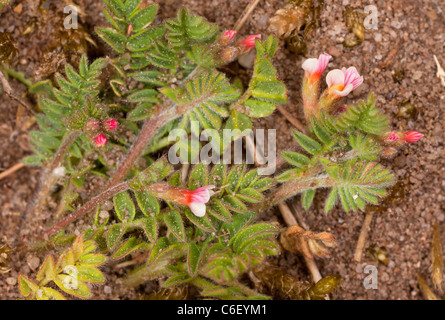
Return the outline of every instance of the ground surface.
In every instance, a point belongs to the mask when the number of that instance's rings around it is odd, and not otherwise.
[[[362,6],[362,1],[345,0],[341,1],[326,0],[322,16],[322,26],[315,31],[308,49],[307,57],[316,57],[326,51],[335,57],[328,68],[337,68],[355,66],[364,77],[364,84],[350,97],[351,101],[364,98],[370,90],[375,92],[380,106],[391,118],[393,126],[406,131],[415,130],[426,134],[421,142],[406,148],[395,158],[388,162],[402,183],[403,196],[392,201],[374,217],[366,247],[375,244],[388,248],[388,265],[379,264],[366,254],[359,265],[353,261],[354,251],[365,213],[346,214],[338,208],[326,216],[323,212],[323,193],[319,194],[314,206],[304,217],[312,231],[330,231],[337,237],[339,244],[332,252],[332,258],[316,261],[323,275],[337,273],[343,277],[343,285],[331,298],[336,299],[422,299],[416,280],[418,272],[428,276],[431,245],[431,224],[437,221],[445,235],[445,182],[443,178],[445,167],[444,130],[445,90],[437,77],[433,53],[445,67],[445,6],[441,0],[423,1],[420,7],[418,0],[371,1],[379,9],[378,30],[367,30],[364,43],[352,48],[344,48],[341,42],[347,31],[343,19],[343,5]],[[33,199],[38,186],[40,170],[35,168],[24,168],[0,181],[0,238],[13,245],[24,235],[36,233],[48,223],[44,217],[30,217],[25,214],[27,206]],[[10,31],[18,43],[19,55],[11,66],[31,78],[46,45],[49,30],[22,35],[36,14],[34,4],[40,2],[28,0],[18,9],[19,1],[11,1],[11,7],[0,13],[0,31]],[[27,133],[30,129],[25,115],[17,118],[18,104],[3,95],[0,99],[0,172],[14,165],[30,152]],[[232,27],[249,0],[160,0],[160,18],[172,17],[179,6],[187,7],[228,30]],[[301,119],[300,98],[301,64],[305,57],[297,56],[282,46],[276,56],[275,62],[281,78],[289,88],[291,102],[286,108],[295,116]],[[14,254],[10,258],[11,271],[0,276],[0,299],[19,299],[15,278],[19,272],[34,277],[38,261],[36,256]],[[95,288],[97,299],[134,299],[144,292],[150,292],[151,284],[133,291],[125,289],[115,280],[124,270],[116,270],[111,265],[104,270],[109,274],[107,285]],[[285,2],[280,0],[262,0],[240,33],[244,35],[255,33],[267,34],[267,21]],[[278,149],[283,150],[294,144],[289,133],[292,127],[278,112],[255,125],[278,130]],[[93,26],[104,22],[101,0],[88,0],[81,21],[96,42],[103,46],[91,30]],[[274,262],[304,279],[310,278],[302,259],[290,253],[284,253]],[[362,283],[367,274],[363,272],[365,265],[376,265],[378,272],[378,290],[366,290]],[[397,116],[398,104],[409,99],[417,109],[417,116],[408,120]],[[393,71],[402,68],[406,71],[402,83],[394,83],[392,75]],[[264,219],[282,221],[277,209],[263,215]],[[25,91],[25,86],[14,80],[10,82],[19,96]],[[300,206],[298,198],[293,200]]]

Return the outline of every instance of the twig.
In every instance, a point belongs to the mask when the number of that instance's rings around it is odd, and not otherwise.
[[[434,54],[433,56],[437,66],[437,71],[436,75],[441,81],[442,86],[445,86],[445,72],[443,68],[441,66],[436,56]]]
[[[260,0],[250,0],[249,4],[246,7],[237,22],[235,23],[234,30],[238,32],[242,27],[246,21],[250,16],[255,8],[258,4]]]
[[[1,181],[4,177],[5,178],[16,171],[24,167],[25,165],[23,163],[19,163],[0,173],[0,179]]]
[[[362,255],[364,248],[369,229],[373,216],[373,212],[367,212],[361,230],[357,244],[354,256],[354,261],[359,262],[361,262]]]
[[[305,128],[305,126],[296,118],[289,113],[283,106],[279,105],[278,104],[277,108],[280,113],[295,127],[300,131],[303,132]]]
[[[31,113],[34,115],[35,115],[35,111],[34,111],[32,106],[31,106],[27,103],[18,97],[13,94],[12,89],[9,84],[9,83],[1,70],[0,72],[0,81],[5,92],[10,98],[18,102],[23,106]]]

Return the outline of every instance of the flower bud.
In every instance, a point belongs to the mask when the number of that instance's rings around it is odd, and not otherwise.
[[[117,120],[115,119],[109,119],[105,121],[103,125],[106,131],[112,131],[116,129],[119,124]]]
[[[105,146],[107,142],[107,137],[103,134],[101,134],[97,136],[94,140],[96,147],[101,148],[99,147],[103,147]]]
[[[218,42],[221,46],[226,46],[230,44],[233,40],[237,32],[234,30],[228,30],[224,32],[219,39]]]
[[[223,49],[220,54],[220,58],[224,63],[228,63],[235,60],[237,58],[239,51],[237,48],[229,46]]]
[[[393,145],[394,145],[394,143],[400,139],[400,135],[394,132],[387,132],[382,135],[383,142],[386,144]]]
[[[261,39],[261,34],[256,34],[258,35],[251,35],[239,42],[238,46],[239,50],[240,48],[241,54],[247,53],[246,52],[255,47],[255,39]]]
[[[421,139],[424,135],[418,132],[414,131],[411,131],[403,133],[402,140],[408,143],[414,143]]]

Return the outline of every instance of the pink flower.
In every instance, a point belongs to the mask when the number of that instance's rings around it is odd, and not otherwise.
[[[117,128],[118,124],[119,124],[117,120],[113,119],[108,119],[110,120],[105,121],[104,126],[106,130],[111,131],[115,130]]]
[[[226,30],[221,36],[219,40],[219,43],[223,46],[229,45],[233,40],[237,32],[234,30]]]
[[[213,195],[213,191],[209,189],[212,189],[216,187],[213,185],[209,185],[207,186],[201,187],[193,191],[187,190],[183,192],[183,198],[179,202],[183,204],[187,205],[194,214],[199,217],[203,217],[206,212],[206,204],[210,199],[211,195]]]
[[[87,131],[92,131],[98,129],[99,123],[100,122],[96,119],[92,118],[86,122],[86,126],[85,127]]]
[[[327,74],[326,80],[329,88],[330,93],[342,97],[347,96],[351,92],[363,83],[363,77],[359,75],[359,74],[355,67],[351,67],[347,69],[345,68],[339,69],[335,69],[331,71]]]
[[[249,50],[255,47],[255,39],[261,39],[261,34],[256,34],[258,35],[251,35],[246,38],[239,43],[239,47],[241,48],[242,53],[244,53]]]
[[[322,74],[326,68],[332,56],[329,55],[324,53],[320,55],[318,59],[316,58],[312,58],[305,60],[303,64],[302,63],[302,67],[305,71],[305,77],[308,77],[312,83],[319,80]]]
[[[421,139],[424,135],[418,132],[414,131],[411,131],[403,133],[403,135],[401,139],[406,142],[410,143],[414,143]]]
[[[103,134],[98,135],[94,140],[97,148],[98,147],[103,147],[105,146],[107,142],[107,137]]]

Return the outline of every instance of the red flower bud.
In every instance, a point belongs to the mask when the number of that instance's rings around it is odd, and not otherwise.
[[[261,39],[261,34],[256,34],[258,35],[251,35],[246,38],[240,42],[238,46],[239,46],[242,52],[243,53],[244,53],[251,49],[255,47],[255,39]]]
[[[392,132],[385,132],[387,133],[383,134],[383,142],[387,144],[394,145],[394,142],[398,141],[400,139],[400,135],[396,133]]]
[[[414,143],[421,139],[424,135],[418,132],[414,131],[411,131],[403,133],[402,140],[409,143]]]
[[[233,40],[237,32],[234,30],[226,30],[221,36],[219,40],[219,44],[223,46],[226,46],[230,44]]]
[[[107,137],[103,134],[101,134],[97,136],[94,140],[94,141],[96,145],[96,147],[103,147],[105,146],[107,142]]]
[[[104,128],[108,131],[112,131],[116,129],[118,125],[119,124],[117,120],[113,119],[108,119],[110,120],[106,120],[104,124]]]

